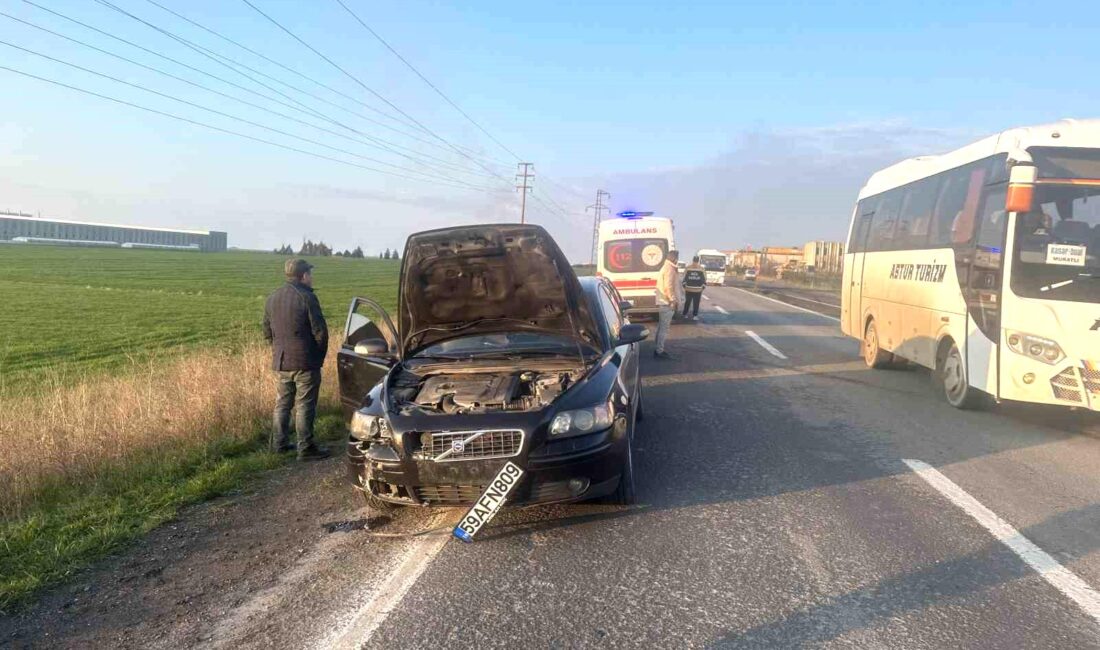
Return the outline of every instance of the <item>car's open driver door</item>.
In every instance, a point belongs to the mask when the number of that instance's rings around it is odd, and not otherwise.
[[[353,299],[349,308],[344,334],[337,357],[339,389],[342,409],[345,419],[349,420],[354,412],[362,406],[364,399],[374,385],[380,381],[399,358],[396,331],[389,316],[381,306],[371,300],[357,297]]]

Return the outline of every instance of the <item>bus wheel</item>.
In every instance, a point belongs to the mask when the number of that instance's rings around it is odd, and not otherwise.
[[[864,335],[862,349],[864,361],[869,368],[883,368],[891,364],[894,360],[894,355],[880,347],[876,326],[873,319],[867,323]]]
[[[955,408],[964,409],[972,409],[979,408],[983,402],[981,393],[969,385],[966,370],[965,362],[957,345],[952,342],[937,364],[935,376],[947,402]]]

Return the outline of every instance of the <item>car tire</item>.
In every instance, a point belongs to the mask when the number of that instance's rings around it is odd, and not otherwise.
[[[862,344],[862,355],[867,367],[874,369],[879,369],[884,368],[890,365],[894,362],[894,355],[891,353],[881,348],[874,318],[867,323],[864,334]]]
[[[985,398],[983,393],[969,385],[965,363],[960,351],[955,343],[951,342],[949,346],[939,355],[933,376],[940,393],[951,406],[963,410],[979,409],[985,405]]]
[[[361,490],[366,504],[369,509],[382,512],[388,512],[394,510],[397,506],[397,505],[379,498],[367,490]]]
[[[619,483],[610,500],[613,504],[628,506],[634,504],[636,500],[631,443],[628,437],[625,457]]]

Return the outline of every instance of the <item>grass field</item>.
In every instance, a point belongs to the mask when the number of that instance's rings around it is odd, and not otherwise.
[[[274,391],[268,350],[259,335],[265,297],[282,283],[283,255],[235,252],[219,254],[0,245],[0,441],[6,452],[0,456],[0,613],[29,600],[35,593],[131,542],[175,515],[181,507],[245,486],[250,479],[289,460],[265,451]],[[313,258],[316,290],[332,330],[342,328],[349,300],[356,295],[373,298],[391,310],[395,304],[399,262],[374,259]],[[327,363],[322,390],[318,434],[339,440],[344,429],[336,397],[334,363]]]
[[[208,254],[181,252],[0,245],[0,395],[31,389],[46,373],[70,379],[126,366],[130,362],[193,346],[239,346],[258,337],[265,297],[282,282],[282,266],[286,258],[273,254],[234,252]],[[315,287],[331,328],[341,328],[350,299],[357,295],[374,298],[390,309],[396,304],[397,261],[373,259],[313,258]]]

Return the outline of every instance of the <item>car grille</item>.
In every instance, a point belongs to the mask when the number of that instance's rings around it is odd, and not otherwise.
[[[459,505],[472,503],[478,499],[488,486],[466,485],[430,485],[414,488],[419,499],[433,505]]]
[[[441,432],[432,434],[426,453],[429,457],[438,462],[512,457],[520,453],[525,433],[519,430],[498,430],[500,431],[466,432]],[[456,448],[455,443],[461,443],[461,448]]]

